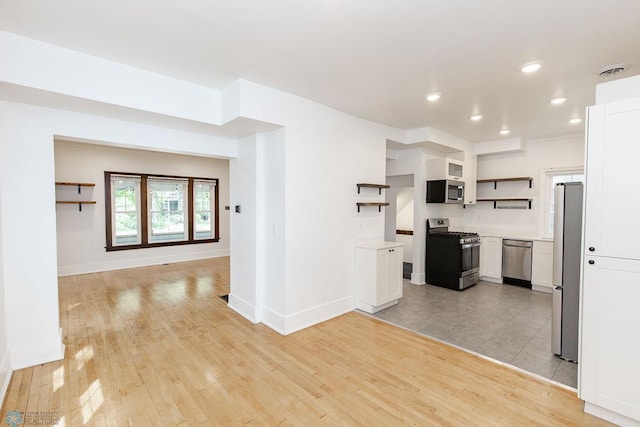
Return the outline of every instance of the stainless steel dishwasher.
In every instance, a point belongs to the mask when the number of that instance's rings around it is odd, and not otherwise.
[[[504,239],[502,251],[502,269],[503,283],[511,284],[531,288],[532,248],[532,241],[516,240],[512,240]]]

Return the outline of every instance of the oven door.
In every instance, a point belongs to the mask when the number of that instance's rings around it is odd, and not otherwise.
[[[466,243],[461,245],[461,277],[473,274],[479,271],[480,249],[480,242],[474,242],[470,243]]]

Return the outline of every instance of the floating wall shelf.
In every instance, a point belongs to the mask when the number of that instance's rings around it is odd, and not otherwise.
[[[96,201],[56,201],[56,204],[78,204],[79,210],[81,213],[82,209],[82,205],[85,204],[96,204]]]
[[[497,183],[499,182],[520,181],[528,181],[529,183],[529,188],[532,188],[532,184],[533,178],[531,177],[514,177],[510,178],[505,178],[485,179],[477,180],[477,183],[484,183],[493,182],[494,184],[494,189],[497,189]]]
[[[359,202],[357,203],[356,203],[358,211],[359,213],[361,207],[370,206],[376,206],[378,207],[378,211],[381,212],[381,207],[383,206],[387,206],[390,204],[386,202]]]
[[[512,202],[518,202],[522,201],[524,202],[528,202],[528,209],[531,209],[532,205],[532,199],[528,198],[478,198],[476,202],[493,202],[494,206],[494,209],[504,209],[508,208],[513,209],[525,209],[525,207],[515,207],[511,206],[507,207],[501,207],[497,206],[497,202],[503,202],[501,201]]]
[[[56,182],[55,185],[60,186],[76,186],[78,190],[78,194],[81,194],[81,188],[84,187],[95,187],[95,183],[85,183],[65,182]]]
[[[362,183],[358,183],[357,185],[356,183],[358,190],[358,194],[360,194],[360,189],[363,188],[374,188],[378,189],[379,195],[383,194],[381,193],[382,189],[390,188],[390,186],[388,185],[380,184]]]
[[[89,183],[67,182],[55,182],[55,186],[72,186],[77,187],[77,194],[81,194],[82,190],[82,187],[95,187],[95,183]],[[96,201],[88,200],[57,200],[55,204],[78,204],[79,210],[81,213],[83,204],[96,204]]]

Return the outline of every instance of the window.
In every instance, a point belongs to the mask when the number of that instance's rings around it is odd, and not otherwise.
[[[546,179],[546,195],[544,198],[546,207],[543,212],[545,216],[544,225],[545,235],[552,238],[554,229],[555,193],[555,188],[558,183],[569,182],[584,182],[584,173],[582,169],[572,168],[573,169],[553,170],[549,170],[545,171]]]
[[[114,245],[141,244],[141,224],[139,219],[140,205],[140,176],[128,176],[112,175],[110,180],[112,191],[112,198],[113,214],[112,218],[113,242]]]
[[[105,172],[106,224],[107,251],[195,243],[218,242],[218,206],[217,179]]]
[[[214,228],[212,220],[215,209],[214,200],[215,202],[216,182],[209,180],[195,180],[194,185],[194,218],[195,230],[194,239],[206,239],[212,237]]]
[[[187,199],[188,183],[188,179],[179,179],[155,178],[149,177],[147,180],[147,193],[150,201],[149,206],[150,227],[149,228],[149,243],[168,241],[175,241],[186,240],[188,228],[187,209],[188,204]]]

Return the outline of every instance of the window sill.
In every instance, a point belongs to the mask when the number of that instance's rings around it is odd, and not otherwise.
[[[106,252],[138,249],[142,249],[158,247],[177,246],[194,244],[209,243],[214,243],[219,241],[219,238],[215,238],[211,239],[203,239],[183,241],[179,241],[163,242],[144,244],[127,245],[115,246],[106,246],[105,248]]]

